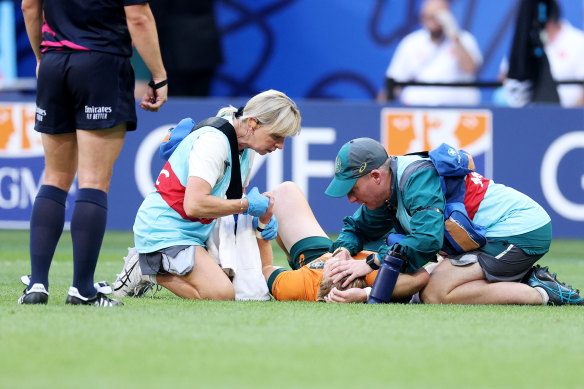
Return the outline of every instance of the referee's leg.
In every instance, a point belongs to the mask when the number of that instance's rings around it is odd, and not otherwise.
[[[97,292],[93,285],[94,281],[94,274],[105,230],[107,218],[107,196],[115,162],[122,148],[126,132],[126,124],[122,123],[112,128],[100,130],[77,130],[78,154],[78,171],[77,175],[79,188],[71,220],[71,231],[73,247],[74,269],[73,285],[83,297],[92,298]]]
[[[55,134],[41,133],[45,157],[45,170],[42,184],[34,201],[30,223],[30,243],[31,277],[28,289],[37,284],[42,284],[48,292],[49,289],[49,271],[57,244],[62,233],[65,220],[65,205],[69,189],[75,177],[77,166],[77,142],[75,133]]]

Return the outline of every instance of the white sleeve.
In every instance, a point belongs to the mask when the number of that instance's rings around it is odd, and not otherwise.
[[[574,46],[573,51],[575,52],[578,59],[577,63],[579,64],[577,67],[576,74],[574,75],[576,79],[580,79],[584,78],[584,66],[581,65],[584,64],[584,34],[581,33],[581,31],[577,31],[579,32],[578,41],[577,39],[578,44]]]
[[[412,78],[410,72],[408,58],[409,44],[407,43],[411,41],[411,36],[406,36],[398,45],[395,51],[391,61],[386,71],[386,77],[394,79],[398,81],[408,81]]]
[[[189,157],[189,177],[193,176],[201,178],[208,182],[212,188],[222,179],[225,169],[225,163],[228,159],[229,148],[228,143],[223,134],[215,132],[206,132],[194,141]]]

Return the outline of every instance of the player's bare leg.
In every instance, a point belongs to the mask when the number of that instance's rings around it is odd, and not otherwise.
[[[278,220],[287,221],[284,223],[279,223],[278,242],[283,244],[283,248],[288,253],[293,245],[297,242],[305,238],[317,236],[328,237],[316,219],[311,209],[305,196],[296,183],[288,181],[277,186],[271,193],[275,197],[274,212]]]

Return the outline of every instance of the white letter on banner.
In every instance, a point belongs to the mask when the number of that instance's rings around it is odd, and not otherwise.
[[[304,127],[299,135],[293,138],[292,175],[292,179],[300,188],[308,199],[309,194],[308,191],[309,187],[308,182],[309,177],[332,177],[334,173],[334,160],[322,161],[313,161],[309,160],[309,146],[312,144],[333,144],[336,139],[336,133],[333,127]]]
[[[42,181],[42,177],[37,186],[32,173],[30,169],[26,168],[22,168],[20,173],[21,179],[21,183],[20,208],[27,208],[33,204],[36,196],[40,188]]]
[[[8,199],[3,198],[0,192],[0,208],[7,209],[12,209],[18,206],[19,199],[18,190],[18,185],[14,182],[18,182],[19,175],[17,168],[3,167],[0,170],[0,184],[4,178],[11,180],[11,184],[8,184],[9,194],[10,195]]]
[[[170,128],[176,126],[176,124],[166,124],[158,127],[149,133],[141,143],[136,154],[134,169],[135,178],[138,189],[142,196],[144,197],[154,189],[154,181],[152,177],[151,170],[152,161],[154,154],[158,152],[160,144],[163,139]]]
[[[252,169],[250,175],[250,183],[263,164],[266,164],[266,190],[270,191],[279,184],[283,182],[283,159],[284,153],[281,151],[277,151],[264,155],[255,154]]]
[[[278,151],[280,152],[270,153],[267,157],[268,161],[267,168],[267,172],[266,187],[272,189],[279,184],[283,182],[283,172],[284,168],[283,155],[284,155],[283,151]]]
[[[567,199],[561,192],[558,182],[558,176],[557,174],[561,160],[569,152],[577,148],[584,148],[584,132],[572,132],[563,135],[556,139],[550,146],[545,153],[543,158],[540,177],[543,193],[552,208],[559,214],[567,219],[577,221],[584,221],[584,204],[575,203]],[[581,179],[582,190],[584,188],[584,175]]]

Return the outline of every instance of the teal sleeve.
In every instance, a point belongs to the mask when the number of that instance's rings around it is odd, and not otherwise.
[[[410,225],[411,233],[404,238],[400,244],[404,249],[409,262],[405,272],[409,273],[415,271],[430,261],[436,261],[436,255],[443,245],[444,229],[444,217],[443,213],[445,205],[444,196],[441,189],[439,176],[434,169],[423,169],[411,175],[405,186],[403,194],[404,205],[411,216]]]
[[[383,206],[373,210],[361,205],[353,215],[344,219],[344,225],[337,240],[331,246],[331,252],[340,247],[345,247],[354,255],[363,249],[363,243],[371,241],[375,241],[381,238],[385,235],[392,229],[393,225],[389,218],[389,214],[387,208]]]

